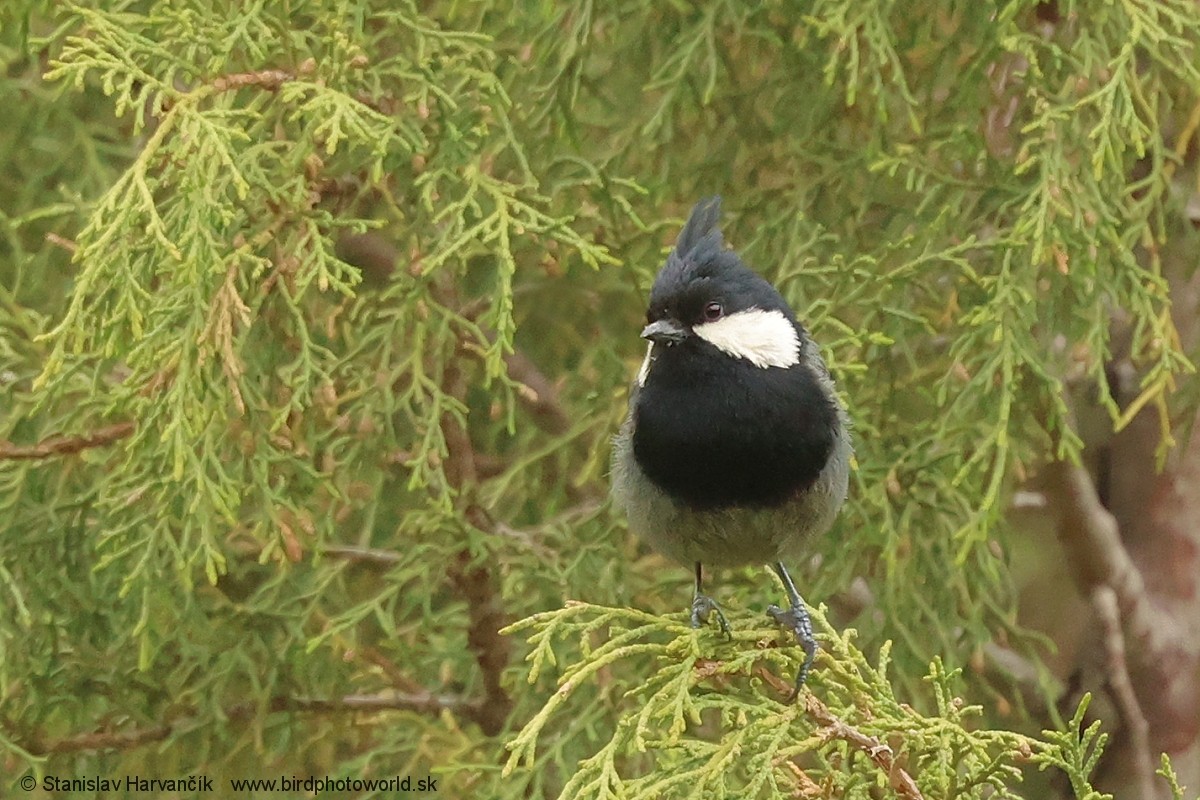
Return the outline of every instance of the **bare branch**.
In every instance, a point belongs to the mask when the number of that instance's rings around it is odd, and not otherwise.
[[[262,70],[260,71],[228,74],[217,78],[212,81],[212,88],[219,92],[251,86],[255,86],[273,91],[278,89],[281,85],[296,78],[292,73],[281,70]]]
[[[56,436],[50,437],[34,445],[16,445],[9,442],[0,442],[0,460],[29,460],[49,458],[56,455],[73,454],[86,449],[104,446],[128,436],[135,430],[135,422],[124,422],[99,429],[93,432],[72,436]]]
[[[340,559],[386,567],[390,567],[405,562],[405,556],[395,551],[350,545],[326,545],[321,548],[322,555]]]
[[[35,741],[26,748],[35,755],[44,755],[85,751],[114,750],[130,750],[148,744],[166,739],[172,731],[172,725],[155,725],[142,728],[135,728],[119,731],[100,731],[73,735],[50,741]]]
[[[1167,652],[1177,649],[1182,633],[1175,618],[1157,609],[1149,598],[1143,578],[1121,540],[1116,519],[1102,504],[1088,473],[1081,467],[1063,462],[1054,462],[1046,466],[1046,479],[1059,510],[1058,534],[1080,591],[1087,597],[1098,587],[1110,587],[1113,591],[1128,635],[1138,643],[1133,655],[1139,663],[1161,663]]]
[[[77,251],[78,247],[77,243],[73,240],[52,232],[45,235],[45,240],[49,243],[59,247],[65,250],[73,255]]]
[[[1092,593],[1092,603],[1103,630],[1103,641],[1107,659],[1108,685],[1130,737],[1130,745],[1139,793],[1143,800],[1153,800],[1157,796],[1154,787],[1154,768],[1149,739],[1149,726],[1133,687],[1126,660],[1125,641],[1115,592],[1108,586],[1099,586]]]
[[[456,555],[449,577],[456,591],[466,602],[469,617],[468,644],[482,673],[485,695],[478,721],[485,733],[493,735],[501,730],[513,705],[512,700],[502,685],[501,677],[510,660],[511,644],[499,632],[507,623],[495,577],[487,566],[474,563],[470,549],[465,547]],[[447,479],[460,490],[459,498],[465,505],[463,511],[468,521],[480,530],[492,530],[493,523],[482,509],[473,503],[470,497],[477,483],[473,446],[466,431],[450,413],[442,416],[441,425],[448,452],[445,467]],[[444,372],[444,392],[460,400],[466,397],[467,386],[465,377],[459,368],[452,364]]]
[[[889,785],[899,796],[908,800],[922,800],[923,796],[915,781],[907,771],[897,764],[891,747],[876,738],[860,731],[836,717],[817,697],[810,692],[805,697],[807,715],[823,727],[819,733],[826,739],[836,739],[844,741],[863,753],[882,771],[888,776]]]
[[[570,426],[570,420],[565,410],[558,401],[556,391],[544,374],[537,367],[530,358],[521,351],[516,350],[503,356],[510,379],[521,385],[522,391],[518,392],[518,400],[539,427],[554,435],[566,432]]]
[[[374,694],[354,694],[331,698],[275,697],[268,702],[268,712],[347,713],[393,711],[408,711],[435,716],[444,710],[459,712],[473,719],[483,716],[479,705],[459,696],[441,694],[425,691],[408,693],[391,691]],[[49,740],[36,739],[25,747],[29,752],[37,755],[106,750],[128,750],[166,739],[179,727],[195,727],[197,719],[190,717],[169,723],[116,731],[95,731]],[[247,702],[226,708],[221,715],[225,720],[236,722],[254,715],[259,709],[259,704]]]
[[[844,741],[865,754],[881,770],[888,775],[889,786],[902,798],[909,800],[923,800],[923,796],[914,779],[903,767],[896,763],[892,749],[880,740],[862,732],[835,716],[826,705],[811,692],[806,692],[804,698],[806,715],[822,728],[816,733],[826,740],[836,739]],[[791,696],[795,690],[792,684],[770,670],[760,665],[754,671],[783,696]]]

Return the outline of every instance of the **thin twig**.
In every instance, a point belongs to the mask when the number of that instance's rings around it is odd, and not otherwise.
[[[923,796],[915,781],[907,771],[897,764],[891,747],[878,739],[862,732],[835,716],[814,694],[808,693],[805,698],[806,702],[805,711],[808,716],[823,727],[819,734],[828,740],[833,739],[844,741],[863,753],[882,771],[888,776],[889,785],[899,796],[908,800],[923,800]]]
[[[289,72],[281,70],[263,70],[252,72],[227,74],[214,79],[211,84],[214,90],[221,92],[251,86],[262,88],[274,91],[287,82],[293,80],[295,76]]]
[[[793,796],[799,798],[819,798],[824,796],[821,786],[815,783],[800,766],[790,760],[787,765],[796,777],[797,783]]]
[[[481,716],[481,706],[460,696],[439,694],[426,691],[412,693],[395,691],[364,695],[354,694],[331,698],[275,697],[268,702],[267,709],[270,713],[293,712],[316,713],[348,713],[394,711],[406,711],[434,715],[446,710],[462,713],[473,719]],[[34,755],[106,750],[128,750],[168,738],[176,728],[193,728],[198,720],[194,716],[166,723],[115,731],[97,731],[72,735],[50,740],[36,739],[24,747]],[[260,708],[259,703],[245,702],[224,709],[220,717],[227,721],[237,722],[256,714]]]
[[[468,615],[468,644],[482,673],[485,695],[478,721],[485,734],[494,735],[502,729],[513,706],[512,699],[502,685],[501,678],[510,661],[511,642],[499,633],[507,622],[495,577],[488,566],[476,562],[469,548],[464,546],[457,554],[449,575],[451,584],[466,603]],[[482,508],[474,504],[472,499],[477,483],[473,445],[466,430],[451,413],[445,413],[440,420],[448,454],[444,465],[447,479],[457,490],[462,512],[469,523],[479,530],[491,530],[494,525]],[[443,375],[443,392],[463,402],[467,393],[466,377],[455,363],[448,365]]]
[[[405,562],[407,557],[396,551],[350,545],[326,545],[321,548],[322,555],[345,560],[389,567]]]
[[[399,666],[375,647],[365,646],[357,649],[363,659],[379,668],[388,677],[395,691],[417,694],[423,691],[420,685],[401,670]]]
[[[72,254],[78,250],[78,246],[75,241],[65,237],[63,237],[56,233],[51,232],[45,235],[45,240],[49,243],[59,247]]]
[[[56,740],[31,742],[26,748],[30,753],[40,756],[58,753],[67,753],[85,751],[118,750],[129,750],[148,744],[166,739],[173,729],[171,725],[155,725],[118,731],[99,731],[72,735]]]
[[[810,692],[804,695],[806,715],[822,727],[817,733],[826,740],[837,739],[846,742],[867,755],[873,763],[888,775],[889,784],[899,796],[908,800],[923,800],[923,796],[915,781],[905,769],[896,763],[893,752],[889,746],[878,739],[862,732],[835,716],[829,708]],[[781,695],[790,698],[794,691],[792,683],[759,664],[755,669],[755,673],[768,683]]]
[[[107,445],[131,435],[136,427],[134,422],[125,422],[104,427],[92,432],[71,436],[55,436],[45,439],[34,445],[16,445],[9,442],[0,442],[0,460],[28,460],[48,458],[52,456],[77,453],[83,450]]]
[[[1063,547],[1075,581],[1085,598],[1099,587],[1110,587],[1114,593],[1126,635],[1138,644],[1131,653],[1139,666],[1153,667],[1165,663],[1168,654],[1177,650],[1184,639],[1177,620],[1171,615],[1158,609],[1148,595],[1143,577],[1133,562],[1121,539],[1117,520],[1101,503],[1089,474],[1081,467],[1063,462],[1052,462],[1045,470],[1049,496],[1053,497],[1059,509],[1058,537]]]
[[[1156,793],[1154,787],[1155,770],[1149,740],[1149,726],[1133,686],[1127,665],[1125,641],[1115,592],[1109,586],[1100,586],[1093,590],[1091,598],[1093,607],[1102,626],[1104,645],[1107,658],[1107,679],[1110,690],[1129,735],[1133,763],[1140,795],[1143,800],[1154,800]]]

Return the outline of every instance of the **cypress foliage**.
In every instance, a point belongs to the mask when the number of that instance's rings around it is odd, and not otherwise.
[[[323,775],[362,778],[435,774],[452,797],[1045,797],[1045,769],[1079,798],[1101,797],[1089,781],[1107,737],[1078,704],[1039,723],[1010,674],[979,665],[996,640],[1035,663],[1047,649],[1016,622],[1006,507],[1016,486],[1046,460],[1079,460],[1084,446],[1069,388],[1092,387],[1113,429],[1149,408],[1161,419],[1162,458],[1177,444],[1180,409],[1196,409],[1194,368],[1175,325],[1160,249],[1186,232],[1200,106],[1200,16],[1191,0],[1115,4],[930,2],[459,4],[334,0],[289,3],[7,1],[0,17],[0,449],[0,756],[8,792],[22,774],[260,777]],[[734,623],[732,640],[684,624],[690,577],[631,541],[606,504],[608,439],[623,417],[646,290],[691,202],[714,191],[726,195],[727,238],[791,300],[824,349],[853,419],[857,461],[848,508],[797,574],[809,599],[840,598],[857,580],[867,609],[815,610],[824,650],[805,696],[788,704],[785,683],[801,656],[759,613],[779,592],[761,570],[721,575],[717,592]],[[1126,319],[1141,378],[1136,399],[1121,407],[1102,391],[1114,315]],[[1159,773],[1184,797],[1167,760]]]

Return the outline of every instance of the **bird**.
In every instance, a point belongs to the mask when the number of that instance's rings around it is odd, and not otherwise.
[[[726,247],[720,227],[721,197],[702,198],[693,208],[651,289],[642,337],[649,345],[630,392],[628,413],[614,438],[610,468],[612,500],[627,518],[630,530],[663,555],[695,570],[690,622],[694,629],[706,624],[715,611],[721,630],[729,635],[729,624],[717,603],[703,592],[703,568],[770,564],[783,584],[790,607],[768,606],[769,617],[793,634],[806,655],[794,683],[797,697],[818,652],[809,613],[784,563],[800,556],[812,538],[829,530],[847,497],[852,448],[849,419],[818,347],[777,289]]]

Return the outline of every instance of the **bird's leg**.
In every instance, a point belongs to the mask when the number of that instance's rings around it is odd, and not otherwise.
[[[700,562],[695,562],[695,577],[694,592],[691,610],[691,624],[693,628],[698,628],[707,621],[711,613],[715,612],[721,629],[726,636],[730,636],[730,630],[727,620],[717,603],[711,598],[702,593],[702,567]]]
[[[782,562],[777,562],[772,566],[783,582],[791,607],[784,610],[775,605],[768,606],[767,612],[778,624],[794,633],[798,642],[806,654],[805,660],[798,673],[795,683],[796,697],[806,679],[814,660],[818,645],[813,632],[811,620],[808,611],[791,578]]]

